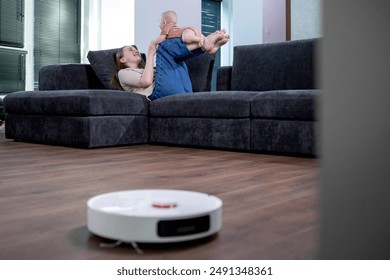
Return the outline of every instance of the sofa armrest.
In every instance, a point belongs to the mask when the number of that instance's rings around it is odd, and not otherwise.
[[[39,72],[39,90],[60,90],[83,89],[104,89],[104,87],[89,64],[57,64],[53,65],[48,65],[41,68]]]
[[[232,66],[223,66],[217,69],[217,91],[227,91],[231,90],[231,86],[232,70]]]

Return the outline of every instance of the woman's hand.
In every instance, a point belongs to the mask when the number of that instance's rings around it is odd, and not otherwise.
[[[156,42],[155,41],[151,41],[150,46],[149,44],[148,54],[152,55],[154,56],[156,52],[157,48]]]
[[[155,46],[156,46],[164,41],[165,41],[166,37],[166,35],[159,35],[154,42]]]
[[[147,56],[145,68],[139,82],[140,87],[148,87],[153,84],[154,78],[154,56],[156,52],[157,48],[155,41],[151,41],[150,45],[149,46]]]

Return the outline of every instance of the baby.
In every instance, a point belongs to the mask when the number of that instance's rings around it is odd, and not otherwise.
[[[161,32],[159,37],[155,40],[155,44],[158,44],[162,42],[166,39],[181,37],[185,44],[198,44],[201,49],[206,52],[213,54],[217,51],[219,47],[227,43],[229,39],[229,37],[224,30],[214,32],[206,37],[197,29],[193,27],[183,27],[181,28],[177,26],[177,14],[173,11],[167,11],[161,14],[160,26]]]

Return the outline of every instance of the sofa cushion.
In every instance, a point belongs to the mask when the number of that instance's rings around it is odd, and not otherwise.
[[[316,123],[312,121],[296,120],[284,120],[262,119],[255,119],[251,121],[251,150],[262,152],[283,154],[311,156],[315,156],[316,154],[315,127]]]
[[[85,148],[92,148],[136,144],[143,144],[148,142],[148,120],[147,116],[128,115],[87,116],[35,115],[7,114],[6,138],[10,139],[14,139],[18,141],[23,141],[53,145],[58,145]]]
[[[200,92],[198,93],[177,94],[155,100],[150,103],[150,116],[155,117],[200,117],[223,118],[248,118],[250,115],[250,104],[252,99],[259,92]]]
[[[100,81],[90,64],[71,63],[73,64],[56,64],[43,66],[39,71],[39,90],[59,90],[82,89],[103,89],[105,88]]]
[[[191,146],[223,149],[250,150],[250,132],[251,122],[249,118],[210,118],[188,117],[157,117],[149,119],[149,142],[154,143]]]
[[[117,89],[111,85],[111,80],[117,71],[116,66],[116,52],[121,48],[114,48],[116,49],[111,49],[95,51],[88,51],[87,57],[93,69],[100,80],[104,86],[108,89]],[[146,57],[144,53],[141,53],[143,60],[146,61]],[[136,48],[138,46],[131,45]]]
[[[211,91],[211,81],[215,57],[207,53],[195,57],[189,58],[185,61],[188,68],[189,74],[194,92],[207,91]],[[89,51],[87,57],[95,73],[106,89],[117,89],[111,85],[111,80],[117,71],[116,68],[115,56],[119,48],[113,49],[94,51]],[[141,53],[142,57],[146,62],[146,57],[144,53]]]
[[[234,47],[234,54],[232,72],[232,90],[268,91],[273,90],[298,89],[311,89],[316,88],[314,79],[315,77],[315,45],[318,39],[306,39],[279,43],[261,44],[238,46]]]
[[[116,68],[115,55],[119,48],[115,48],[117,49],[113,49],[94,51],[88,51],[87,57],[93,69],[100,80],[104,86],[108,89],[114,89],[111,84],[111,80],[116,73],[117,72]]]
[[[148,115],[149,101],[143,96],[138,94],[121,91],[111,90],[63,90],[59,91],[33,91],[15,92],[7,95],[4,99],[4,106],[7,113],[22,114],[57,115],[85,115],[89,116],[94,115]]]
[[[285,119],[286,120],[290,119],[299,120],[308,120],[312,121],[315,120],[315,100],[319,90],[286,90],[284,91],[272,91],[260,93],[254,97],[252,101],[251,112],[253,118]]]

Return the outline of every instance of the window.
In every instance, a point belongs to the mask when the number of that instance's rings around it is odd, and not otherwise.
[[[4,95],[16,91],[20,91],[25,89],[25,62],[26,52],[21,50],[13,49],[0,49],[0,95]]]
[[[202,0],[202,33],[206,36],[212,33],[217,30],[221,29],[221,4],[222,0]],[[212,90],[216,90],[216,73],[221,64],[221,58],[220,51],[218,51],[215,56],[215,60],[213,72]]]
[[[0,94],[3,95],[15,91],[24,90],[25,86],[25,64],[26,52],[22,49],[24,46],[24,0],[0,0],[0,46],[5,46],[8,48],[0,48]]]
[[[38,76],[40,68],[46,65],[64,63],[80,63],[80,20],[81,0],[36,0],[34,7],[34,88],[38,88]]]
[[[24,48],[24,0],[0,0],[0,45],[11,47]]]

